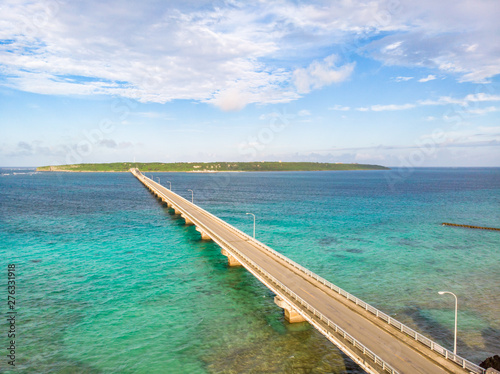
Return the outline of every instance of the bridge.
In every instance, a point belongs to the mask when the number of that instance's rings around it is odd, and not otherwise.
[[[229,266],[243,266],[275,294],[275,303],[284,310],[285,318],[291,323],[306,321],[314,327],[368,373],[416,374],[469,373],[499,373],[490,369],[486,370],[448,350],[393,318],[324,279],[196,205],[144,175],[137,169],[130,169],[133,175],[160,200],[184,219],[187,225],[195,225],[203,240],[212,240],[220,246],[223,255],[227,256]]]

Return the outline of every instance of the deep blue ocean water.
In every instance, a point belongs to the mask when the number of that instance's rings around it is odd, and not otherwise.
[[[35,173],[31,170],[0,169],[0,260],[2,285],[7,283],[7,264],[16,263],[16,370],[9,370],[6,355],[8,325],[4,316],[0,325],[0,372],[31,373],[356,373],[362,372],[334,346],[306,324],[292,325],[285,322],[281,311],[273,302],[273,295],[243,268],[229,268],[215,243],[201,241],[195,229],[169,213],[130,173]],[[500,266],[500,232],[440,226],[442,222],[500,227],[500,168],[438,168],[397,171],[241,173],[152,173],[165,186],[169,180],[174,191],[189,199],[193,188],[195,203],[251,235],[254,221],[246,212],[256,214],[257,239],[447,347],[453,349],[454,300],[450,295],[437,295],[442,290],[455,292],[459,298],[458,353],[476,363],[500,351]],[[3,286],[0,308],[3,317],[7,312],[7,292]]]

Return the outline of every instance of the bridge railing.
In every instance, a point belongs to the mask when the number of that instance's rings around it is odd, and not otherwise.
[[[318,329],[329,338],[335,339],[335,333],[347,342],[352,345],[353,348],[357,348],[365,355],[377,365],[381,367],[383,370],[392,374],[397,374],[398,372],[381,358],[353,337],[306,301],[285,285],[255,263],[231,245],[225,242],[226,245],[230,245],[232,250],[236,252],[237,256],[253,267],[257,271],[263,275],[276,286],[277,286],[289,296],[289,298],[282,294],[279,296],[292,305],[295,305],[296,310],[306,318],[310,323],[315,324]],[[318,325],[316,319],[323,323],[327,328]],[[293,300],[299,303],[302,307],[297,307]],[[304,308],[309,312],[305,313]],[[273,290],[278,294],[277,290]],[[290,296],[292,300],[289,299]]]
[[[202,213],[217,221],[229,229],[265,250],[319,282],[374,315],[390,325],[428,347],[428,348],[465,369],[477,374],[485,374],[486,370],[479,366],[457,355],[407,326],[397,320],[360,299],[321,277],[313,272],[257,240],[214,215],[176,194],[189,204],[196,208]],[[241,256],[246,257],[236,249],[232,249],[238,252]],[[158,183],[152,181],[153,185]],[[162,194],[167,200],[168,197]],[[362,345],[358,341],[357,344]],[[292,293],[294,291],[288,290]],[[331,324],[336,325],[330,321]],[[311,305],[310,307],[315,310]],[[339,326],[338,328],[343,331]]]
[[[335,332],[353,347],[358,349],[372,361],[386,372],[393,374],[400,374],[386,362],[332,321],[286,286],[272,275],[260,267],[252,260],[241,252],[235,247],[213,232],[191,215],[184,213],[188,215],[191,221],[204,230],[209,233],[213,240],[223,247],[229,249],[236,258],[249,270],[265,284],[271,283],[275,286],[269,286],[273,291],[297,309],[307,320],[313,324],[324,334],[330,338],[335,338]],[[314,319],[318,319],[328,327],[323,329]],[[293,300],[299,303],[302,307],[298,307]],[[159,191],[157,191],[167,199],[169,198]],[[283,292],[279,292],[276,287],[280,288]],[[302,308],[307,308],[307,314]],[[262,280],[263,275],[267,280]],[[260,278],[255,272],[261,275]]]
[[[487,371],[479,366],[457,355],[428,338],[390,316],[328,281],[304,267],[298,264],[272,249],[262,244],[259,245],[265,248],[287,263],[301,271],[344,297],[377,317],[397,329],[421,343],[445,358],[474,373],[482,374]]]
[[[255,239],[247,234],[228,224],[224,221],[208,212],[206,212],[229,228],[250,240],[260,247],[271,253],[282,260],[339,294],[382,320],[397,329],[418,341],[445,358],[474,373],[481,374],[487,373],[485,369],[457,355],[428,338],[390,316],[367,303],[325,279],[285,256]]]

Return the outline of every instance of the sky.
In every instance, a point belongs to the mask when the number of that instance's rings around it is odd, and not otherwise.
[[[248,1],[156,0],[130,1],[3,0],[0,4],[0,166],[9,167],[104,162],[297,161],[366,163],[395,167],[461,167],[500,166],[500,2],[496,0],[432,0]]]

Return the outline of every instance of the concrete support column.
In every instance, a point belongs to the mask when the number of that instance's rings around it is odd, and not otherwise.
[[[199,228],[197,226],[196,229],[201,235],[201,239],[204,240],[212,240],[212,238],[207,234]]]
[[[181,214],[181,217],[185,220],[185,224],[188,225],[194,225],[194,223],[186,216]]]
[[[173,206],[173,207],[175,214],[181,215],[183,213],[175,206]]]
[[[222,254],[228,258],[228,262],[229,266],[242,266],[242,264],[233,256],[226,250],[223,248],[222,247],[221,252]]]
[[[286,320],[290,323],[294,323],[303,322],[307,320],[301,315],[293,308],[286,302],[278,296],[275,296],[274,300],[275,304],[284,309],[284,315]]]

